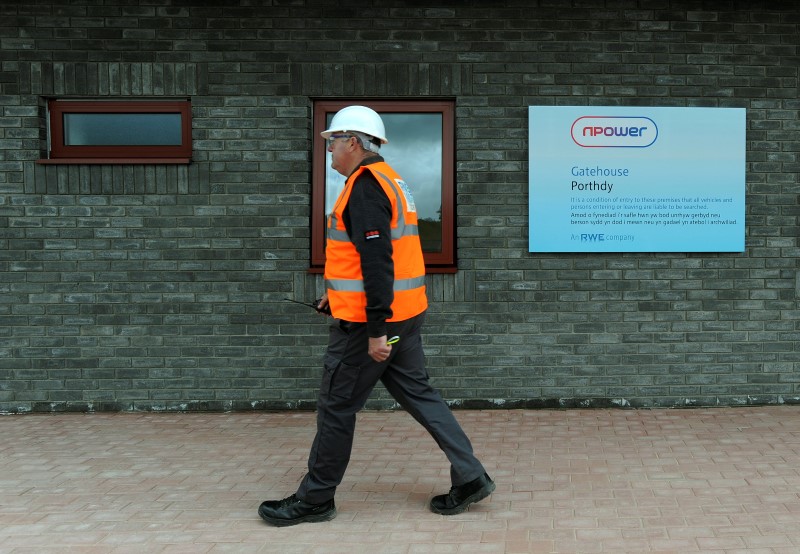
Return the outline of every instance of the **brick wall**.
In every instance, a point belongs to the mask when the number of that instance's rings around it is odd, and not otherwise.
[[[0,9],[0,412],[112,410],[211,410],[313,408],[327,328],[321,319],[282,298],[315,298],[322,288],[319,276],[309,274],[311,98],[320,96],[451,97],[457,104],[458,273],[428,276],[431,307],[425,341],[432,381],[456,407],[680,406],[800,403],[800,315],[797,280],[800,12],[795,2],[584,1],[322,1],[204,2],[199,0],[26,2],[9,0]],[[531,254],[527,252],[527,106],[576,104],[747,107],[747,251],[735,254]],[[36,165],[46,146],[44,100],[51,96],[142,97],[191,96],[193,104],[194,162],[188,166]],[[391,398],[380,388],[369,406],[392,407]]]

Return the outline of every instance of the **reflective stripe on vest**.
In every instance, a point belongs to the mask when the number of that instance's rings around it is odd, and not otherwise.
[[[326,288],[334,291],[345,292],[365,292],[363,281],[351,279],[325,279]],[[406,279],[395,279],[393,289],[395,291],[406,291],[421,287],[425,285],[425,276]]]

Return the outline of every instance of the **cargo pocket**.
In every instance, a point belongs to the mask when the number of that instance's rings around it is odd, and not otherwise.
[[[337,358],[326,356],[324,360],[324,365],[325,371],[321,387],[321,392],[332,398],[346,399],[350,399],[358,379],[360,371],[360,367],[348,365]]]

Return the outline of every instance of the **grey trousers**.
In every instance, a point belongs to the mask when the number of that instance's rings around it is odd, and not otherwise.
[[[450,462],[451,485],[458,486],[484,475],[485,469],[474,455],[470,441],[440,395],[430,384],[424,364],[424,356],[420,332],[425,318],[425,313],[405,321],[388,323],[388,337],[398,335],[401,341],[393,346],[391,355],[387,361],[378,364],[368,356],[368,336],[365,324],[334,320],[330,330],[329,344],[324,359],[324,372],[317,403],[317,432],[308,458],[308,470],[297,491],[297,497],[314,505],[333,499],[337,487],[341,482],[350,459],[357,413],[363,408],[372,390],[379,380],[403,408],[429,432]]]

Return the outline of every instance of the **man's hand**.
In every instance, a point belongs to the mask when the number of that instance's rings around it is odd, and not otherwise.
[[[322,295],[322,296],[319,300],[319,302],[316,309],[317,309],[318,313],[323,314],[321,315],[326,315],[330,313],[329,306],[329,302],[327,292]],[[326,313],[326,307],[328,310]]]
[[[379,363],[387,360],[392,350],[392,346],[387,344],[387,336],[385,335],[379,337],[369,337],[369,346],[368,353],[372,359]]]

